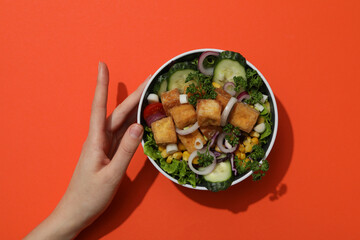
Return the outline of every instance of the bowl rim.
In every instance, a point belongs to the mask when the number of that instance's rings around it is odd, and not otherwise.
[[[149,88],[151,84],[159,73],[172,62],[178,59],[191,54],[204,52],[207,51],[222,52],[225,50],[210,48],[203,48],[201,49],[196,49],[185,52],[178,55],[172,58],[165,63],[153,74],[142,92],[138,107],[137,116],[137,123],[141,124],[141,118],[142,114],[141,113],[145,95]],[[253,69],[257,71],[260,76],[268,89],[271,96],[274,113],[274,128],[272,137],[268,148],[265,155],[265,159],[267,158],[271,151],[275,141],[277,133],[278,127],[278,112],[276,100],[272,90],[269,84],[266,79],[260,71],[252,64],[247,60],[246,61],[247,65]],[[200,186],[193,187],[189,184],[182,184],[184,185],[179,184],[177,180],[168,174],[157,164],[155,160],[147,156],[147,157],[159,172],[160,172],[167,178],[173,182],[181,186],[192,189],[197,190],[208,190],[206,187]],[[254,172],[250,171],[240,178],[232,182],[231,186],[232,186],[244,180],[250,176]],[[142,147],[144,148],[145,141],[142,138]]]

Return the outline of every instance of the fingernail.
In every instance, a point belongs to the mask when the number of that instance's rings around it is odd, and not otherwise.
[[[131,137],[138,139],[142,135],[143,131],[143,127],[142,126],[138,124],[135,124],[131,126],[130,131],[130,133],[129,131]]]
[[[100,72],[101,66],[101,61],[99,61],[98,66],[98,72]]]

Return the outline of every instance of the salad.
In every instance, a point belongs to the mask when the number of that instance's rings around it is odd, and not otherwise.
[[[147,103],[142,115],[145,123],[144,146],[144,153],[151,158],[168,174],[177,180],[179,184],[190,184],[194,187],[203,186],[212,191],[219,191],[227,189],[234,180],[253,170],[252,176],[255,181],[261,179],[269,168],[268,162],[264,159],[266,147],[272,131],[273,120],[267,90],[256,70],[247,65],[244,57],[240,53],[229,51],[217,52],[207,51],[186,61],[175,63],[156,79],[147,96]]]

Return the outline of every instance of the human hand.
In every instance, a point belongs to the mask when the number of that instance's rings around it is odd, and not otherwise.
[[[83,229],[90,224],[108,207],[116,192],[129,163],[141,140],[143,133],[143,127],[135,122],[135,114],[133,114],[140,99],[141,94],[147,82],[142,83],[137,90],[124,100],[113,112],[106,120],[106,110],[109,76],[107,66],[103,63],[99,63],[97,84],[91,110],[90,125],[88,136],[83,146],[79,160],[67,190],[53,213],[28,235],[25,239],[72,239]]]

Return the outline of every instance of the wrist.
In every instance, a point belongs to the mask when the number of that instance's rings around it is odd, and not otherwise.
[[[80,207],[70,201],[65,197],[60,201],[58,205],[49,217],[51,218],[51,222],[56,231],[58,235],[62,235],[62,239],[72,239],[76,237],[84,228],[90,224],[90,222],[86,222],[87,218],[80,210]]]
[[[54,234],[56,236],[60,238],[58,239],[72,239],[76,237],[77,235],[82,229],[78,222],[68,213],[57,207],[54,211],[49,217],[49,222],[50,228]]]
[[[24,238],[27,239],[74,239],[80,232],[83,228],[77,219],[72,216],[70,211],[66,211],[66,208],[62,206],[61,201],[53,212],[42,222],[30,233]]]

